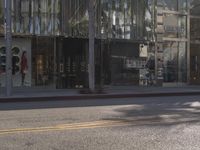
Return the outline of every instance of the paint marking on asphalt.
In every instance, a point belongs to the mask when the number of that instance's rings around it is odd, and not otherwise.
[[[131,123],[126,121],[120,120],[115,121],[113,120],[102,120],[102,121],[84,122],[80,123],[64,124],[52,126],[44,127],[26,128],[22,128],[10,129],[0,130],[0,135],[12,134],[21,133],[39,132],[55,131],[68,130],[74,130],[87,129],[102,128],[107,127],[122,126],[130,124]]]
[[[168,123],[172,123],[178,120],[162,120],[161,118],[155,117],[146,117],[144,118],[139,118],[131,120],[126,120],[122,119],[116,120],[103,120],[87,122],[73,123],[56,125],[54,126],[39,127],[27,128],[22,128],[8,129],[0,130],[0,135],[12,134],[23,133],[41,132],[54,131],[74,130],[89,129],[100,128],[113,127],[122,126],[139,125],[150,124],[148,125],[154,124],[158,124],[163,123],[167,124]],[[186,120],[179,120],[179,122],[183,122]]]

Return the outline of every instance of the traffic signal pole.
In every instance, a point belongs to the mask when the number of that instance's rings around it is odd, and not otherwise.
[[[94,92],[95,88],[95,68],[94,51],[94,44],[95,32],[94,34],[95,30],[94,23],[95,22],[94,15],[94,0],[89,0],[89,63],[88,67],[89,79],[89,88],[91,92]]]
[[[6,96],[11,96],[12,86],[12,67],[11,63],[12,65],[11,59],[12,55],[11,50],[12,46],[12,42],[11,25],[11,0],[4,0],[4,5],[5,11],[4,15],[5,19],[5,35],[6,51],[6,85],[5,83],[6,89]]]

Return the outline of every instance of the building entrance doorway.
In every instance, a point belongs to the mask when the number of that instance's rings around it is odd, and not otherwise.
[[[190,48],[190,61],[191,59],[190,64],[190,83],[193,84],[200,84],[200,53],[199,51],[200,47],[200,43],[198,44],[191,43]]]
[[[32,40],[32,57],[33,79],[32,79],[35,86],[42,86],[55,87],[55,65],[55,50],[56,52],[55,43],[55,39],[53,38],[41,37],[37,37]]]
[[[186,48],[186,44],[187,43],[183,42],[168,41],[163,44],[163,67],[164,71],[163,75],[164,79],[164,83],[173,84],[182,83],[186,83],[187,79],[187,69]]]
[[[87,41],[83,39],[61,39],[60,41],[59,39],[58,58],[58,73],[57,88],[83,88],[87,86],[87,64],[86,53]]]

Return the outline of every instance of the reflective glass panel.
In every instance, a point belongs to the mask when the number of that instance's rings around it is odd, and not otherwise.
[[[152,24],[153,8],[154,10],[153,3],[149,0],[144,1],[138,0],[102,0],[102,28],[101,30],[102,36],[111,38],[122,39],[138,39],[142,40],[147,39],[151,39],[152,33],[152,28],[153,28]]]
[[[165,37],[176,38],[185,38],[186,36],[186,32],[187,30],[186,25],[187,17],[185,16],[179,15],[169,14],[165,14],[164,17],[163,21],[164,23],[164,31],[165,31],[164,35]]]
[[[179,1],[178,6],[178,10],[181,12],[187,12],[187,7],[188,9],[187,5],[188,7],[187,2],[189,0],[179,0],[178,3]]]
[[[200,18],[191,18],[190,21],[190,39],[193,41],[200,41],[200,27],[199,29],[200,22]]]
[[[63,23],[67,31],[67,33],[66,34],[70,35],[68,36],[83,37],[87,37],[88,35],[88,22],[89,18],[88,9],[88,0],[67,0],[63,3],[65,3],[65,10],[63,10],[65,18],[63,21]]]
[[[158,5],[163,7],[164,10],[172,11],[187,12],[187,1],[189,0],[158,0]]]
[[[187,80],[187,69],[186,48],[186,43],[184,42],[165,42],[165,44],[163,46],[164,51],[163,52],[164,60],[163,64],[164,72],[164,82],[186,82]]]
[[[12,8],[11,12],[12,18],[12,32],[16,34],[26,34],[47,35],[59,35],[60,33],[60,0],[12,0]]]
[[[198,0],[191,0],[190,6],[191,4],[190,11],[191,15],[200,16],[200,1]]]
[[[4,11],[3,6],[3,0],[0,0],[0,33],[4,33],[4,12],[3,9]]]
[[[178,11],[178,0],[161,0],[162,4],[163,5],[165,10]]]

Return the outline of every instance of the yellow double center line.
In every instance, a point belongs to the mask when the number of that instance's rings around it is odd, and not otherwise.
[[[53,131],[68,130],[88,129],[95,128],[111,127],[116,126],[121,126],[130,124],[131,123],[126,121],[120,120],[116,121],[110,120],[103,120],[101,121],[86,122],[78,123],[64,124],[52,126],[44,127],[26,128],[22,128],[10,129],[0,130],[0,135],[11,134],[20,133],[37,132]]]

